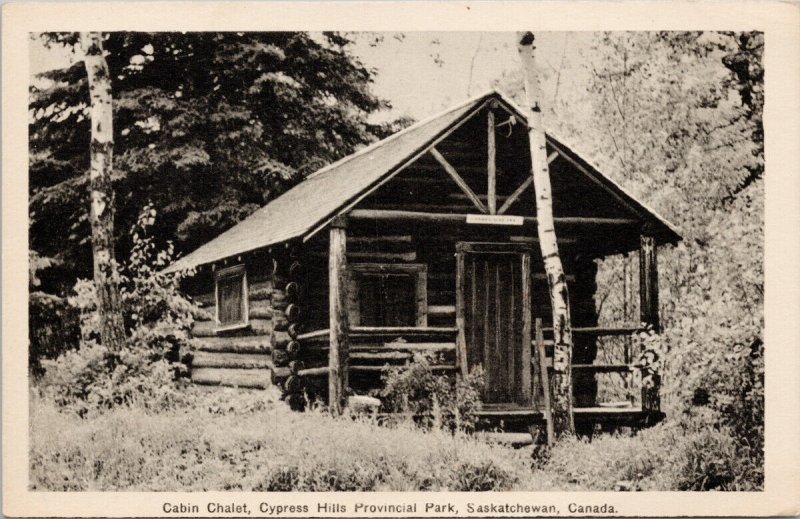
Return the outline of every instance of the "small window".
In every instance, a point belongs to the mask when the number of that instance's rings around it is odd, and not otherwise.
[[[217,323],[218,329],[227,329],[246,325],[248,321],[247,316],[247,287],[245,270],[243,265],[220,270],[216,274],[216,293]]]
[[[352,264],[350,268],[350,288],[349,318],[352,326],[375,326],[388,327],[411,326],[427,326],[426,270],[423,264]]]

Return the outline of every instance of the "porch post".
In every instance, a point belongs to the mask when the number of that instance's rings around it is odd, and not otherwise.
[[[487,117],[487,173],[488,177],[487,196],[487,203],[489,214],[493,215],[497,213],[496,182],[496,156],[495,127],[495,118],[493,110],[496,106],[496,102],[492,102],[489,106]]]
[[[656,242],[653,236],[648,233],[640,236],[639,266],[640,272],[640,313],[642,321],[652,326],[656,332],[660,331],[658,293],[657,252]]]
[[[335,414],[341,413],[345,400],[345,394],[349,386],[349,328],[347,306],[347,271],[346,248],[346,221],[342,218],[338,218],[331,223],[329,242],[329,390],[329,410]]]

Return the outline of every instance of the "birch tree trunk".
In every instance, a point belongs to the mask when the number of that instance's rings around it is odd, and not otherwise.
[[[547,158],[545,132],[542,119],[541,96],[535,57],[534,35],[530,32],[518,32],[517,45],[523,66],[525,95],[527,99],[529,127],[528,131],[532,165],[533,186],[535,193],[538,237],[550,291],[553,321],[554,345],[552,417],[555,435],[575,434],[572,407],[572,379],[571,374],[572,352],[572,335],[567,284],[558,250],[552,207],[552,192]]]
[[[100,342],[112,351],[119,351],[123,348],[125,335],[114,250],[113,221],[113,191],[111,181],[113,150],[112,102],[111,83],[108,66],[103,53],[102,35],[98,32],[82,32],[80,36],[84,54],[84,61],[87,72],[90,99],[91,127],[89,184],[90,192],[90,219],[92,238],[94,277],[100,321]]]

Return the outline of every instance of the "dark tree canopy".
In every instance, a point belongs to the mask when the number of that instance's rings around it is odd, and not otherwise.
[[[104,43],[113,82],[114,102],[114,176],[117,246],[121,258],[130,247],[127,233],[141,208],[149,202],[160,209],[155,235],[174,238],[179,251],[189,251],[236,223],[310,173],[395,129],[390,125],[369,124],[367,116],[389,106],[370,92],[373,73],[348,51],[350,41],[338,34],[311,35],[304,33],[108,33]],[[91,259],[87,213],[87,175],[89,152],[88,94],[85,68],[80,61],[66,68],[42,73],[30,90],[30,246],[36,254],[54,259],[56,264],[40,275],[45,289],[56,290],[70,287],[76,277],[91,277]],[[75,45],[73,34],[45,34],[40,37],[49,45]]]

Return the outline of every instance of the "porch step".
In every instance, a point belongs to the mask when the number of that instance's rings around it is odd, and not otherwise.
[[[500,432],[486,432],[482,433],[478,433],[476,436],[490,443],[500,444],[518,448],[530,445],[533,443],[533,439],[530,433]]]

